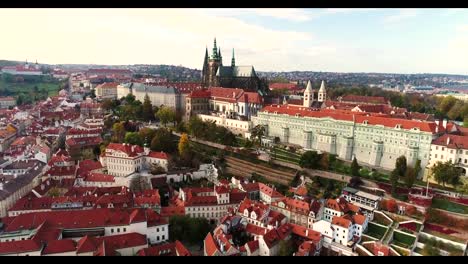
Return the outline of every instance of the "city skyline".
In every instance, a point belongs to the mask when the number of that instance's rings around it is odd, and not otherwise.
[[[236,54],[236,64],[241,65],[255,65],[256,71],[310,71],[339,72],[418,73],[468,74],[468,9],[346,9],[336,9],[0,9],[0,23],[7,25],[16,20],[14,26],[4,27],[4,33],[7,37],[0,51],[0,59],[37,61],[49,64],[97,64],[110,65],[159,64],[180,65],[191,68],[201,69],[205,47],[211,50],[215,36],[222,51],[224,64],[229,64],[233,47]]]

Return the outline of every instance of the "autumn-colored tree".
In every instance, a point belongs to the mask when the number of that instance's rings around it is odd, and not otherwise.
[[[185,133],[183,133],[180,138],[178,145],[179,154],[182,156],[183,155],[188,151],[189,147],[189,139],[187,134]]]
[[[324,153],[321,155],[320,162],[320,167],[324,170],[328,170],[330,166],[329,157],[330,155],[328,153]]]
[[[408,216],[410,216],[414,215],[416,211],[416,207],[411,205],[407,205],[409,206],[406,206],[406,210],[405,211]]]
[[[392,212],[396,212],[397,210],[397,204],[395,200],[393,199],[391,199],[387,201],[387,211]]]
[[[112,128],[113,136],[113,141],[118,143],[122,143],[124,139],[126,132],[123,122],[117,122],[119,123],[115,123]]]

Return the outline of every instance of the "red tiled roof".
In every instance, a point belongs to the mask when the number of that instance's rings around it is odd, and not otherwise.
[[[165,154],[167,153],[160,151],[162,152],[150,151],[148,155],[149,157],[159,159],[163,159],[167,160],[168,158],[168,154]]]
[[[213,235],[212,237],[211,233],[208,233],[204,240],[204,247],[205,251],[208,256],[214,256],[219,250],[217,245],[214,240]]]
[[[306,215],[308,215],[310,211],[310,207],[308,203],[300,200],[287,197],[272,203],[272,205],[278,207],[279,202],[283,202],[285,205],[286,209],[292,211],[300,213]]]
[[[84,181],[91,182],[115,182],[114,176],[106,174],[101,173],[97,173],[91,172],[92,173],[88,173],[84,180]]]
[[[286,238],[286,237],[290,235],[292,230],[292,226],[288,224],[284,224],[276,228],[272,229],[266,233],[263,237],[264,240],[268,248],[270,248],[270,249],[275,245]]]
[[[315,243],[319,243],[321,239],[322,236],[320,232],[315,231],[312,229],[302,226],[294,224],[290,224],[292,227],[292,233],[294,233],[294,234],[302,237],[315,242]]]
[[[161,207],[161,209],[160,213],[162,217],[170,217],[176,215],[182,216],[185,215],[185,207],[183,206],[168,206],[166,207]]]
[[[241,183],[242,189],[246,191],[246,192],[250,192],[259,191],[260,189],[259,183],[250,183],[244,184],[246,183]]]
[[[103,208],[101,209],[95,209],[75,211],[59,211],[39,212],[22,214],[16,217],[6,226],[5,231],[10,232],[25,229],[37,228],[42,222],[47,221],[52,227],[63,228],[84,228],[99,227],[121,225],[128,225],[133,223],[146,221],[145,213],[143,209],[113,209]]]
[[[16,99],[14,97],[8,96],[1,96],[0,99],[0,101],[15,101],[16,103]]]
[[[190,253],[180,241],[177,240],[173,243],[163,244],[161,245],[157,245],[147,248],[139,250],[137,253],[138,256],[191,256],[191,254]]]
[[[189,95],[188,97],[193,98],[210,98],[211,96],[211,92],[208,90],[195,90],[197,91],[192,91]]]
[[[60,253],[71,252],[76,250],[76,243],[74,240],[68,239],[64,239],[62,240],[57,240],[49,241],[46,246],[42,253],[42,255],[55,254]]]
[[[67,146],[71,148],[76,147],[87,147],[94,146],[98,145],[103,142],[102,138],[100,136],[96,136],[94,137],[89,137],[71,138],[67,139],[65,143],[66,143]]]
[[[393,128],[400,124],[402,129],[407,129],[418,128],[422,131],[429,132],[435,132],[436,128],[435,122],[430,122],[393,118],[386,116],[371,115],[369,114],[342,110],[342,111],[337,110],[323,109],[319,111],[307,109],[307,108],[284,105],[268,105],[262,109],[262,112],[268,111],[270,113],[286,114],[292,116],[298,114],[302,117],[324,118],[327,117],[337,120],[349,121],[350,122],[363,123],[367,120],[368,125],[381,125]]]
[[[237,102],[239,101],[244,102],[255,103],[259,104],[263,102],[263,98],[257,93],[253,92],[245,92],[244,90],[237,88],[212,87],[209,89],[211,93],[211,98],[218,100],[230,102]]]
[[[252,253],[258,250],[259,248],[259,241],[257,240],[252,240],[254,241],[250,241],[245,244],[245,246],[249,248],[250,253]]]
[[[106,150],[109,150],[120,151],[126,154],[131,157],[135,157],[139,154],[144,152],[144,149],[141,147],[137,145],[123,144],[115,143],[111,143],[107,146]]]
[[[332,220],[332,225],[336,225],[340,226],[344,228],[349,228],[350,224],[351,226],[351,222],[350,220],[343,217],[338,216],[334,216]]]
[[[261,192],[271,197],[272,198],[276,198],[283,197],[283,195],[271,187],[262,183],[259,183],[260,191]]]
[[[0,244],[0,254],[8,254],[21,253],[37,251],[41,250],[42,246],[39,242],[37,242],[34,240],[18,240],[20,241],[16,241],[2,242]]]
[[[228,193],[230,192],[230,190],[224,186],[216,186],[215,188],[215,192],[219,194]]]
[[[449,134],[445,134],[440,137],[434,140],[433,140],[432,144],[436,145],[445,146],[449,148],[456,149],[468,149],[468,136],[457,135]]]
[[[245,231],[248,233],[258,235],[264,235],[266,230],[268,229],[261,227],[248,223],[245,228]]]

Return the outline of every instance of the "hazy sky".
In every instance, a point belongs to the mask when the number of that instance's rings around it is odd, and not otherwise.
[[[286,71],[301,70],[345,72],[445,73],[468,74],[468,9],[0,9],[0,21],[2,36],[0,43],[0,59],[25,60],[55,64],[66,63],[89,64],[166,64],[179,65],[201,69],[206,45],[211,53],[214,36],[221,48],[224,64],[230,64],[232,48],[235,48],[237,65],[254,65],[257,71]]]

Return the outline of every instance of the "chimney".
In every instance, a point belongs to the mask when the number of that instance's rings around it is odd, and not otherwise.
[[[305,234],[307,238],[308,235],[308,230],[310,229],[307,228]]]
[[[450,137],[447,137],[447,145],[451,144],[450,143]]]
[[[443,126],[446,131],[447,124],[447,120],[445,117],[443,121]]]

